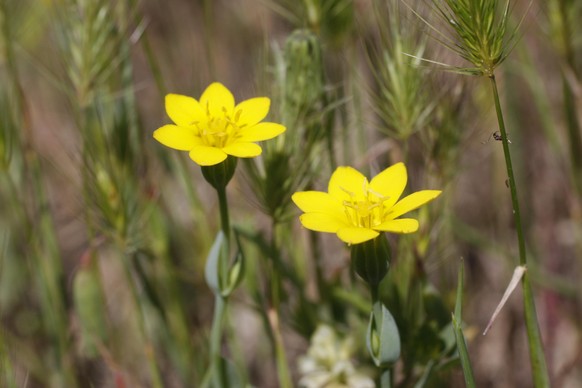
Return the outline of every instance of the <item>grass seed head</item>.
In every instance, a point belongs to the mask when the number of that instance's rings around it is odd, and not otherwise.
[[[377,92],[374,100],[375,108],[382,122],[381,130],[390,136],[405,140],[418,131],[425,128],[434,106],[429,101],[427,83],[429,82],[426,70],[419,65],[419,58],[425,53],[427,37],[410,28],[405,19],[408,15],[393,2],[388,9],[378,9],[378,24],[380,31],[379,46],[376,54],[372,53],[371,58],[371,69],[374,75],[377,86]]]
[[[427,23],[432,30],[435,37],[439,42],[472,64],[474,67],[462,68],[464,67],[454,68],[458,72],[477,75],[493,76],[494,71],[507,57],[516,40],[516,35],[519,25],[512,29],[508,28],[510,13],[510,1],[490,0],[432,0],[433,9],[440,17],[444,25],[448,28],[450,33],[441,30],[436,26]]]

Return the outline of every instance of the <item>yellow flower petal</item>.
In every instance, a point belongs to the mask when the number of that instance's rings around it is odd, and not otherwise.
[[[186,151],[192,150],[193,148],[201,143],[200,138],[196,137],[193,129],[181,127],[174,125],[166,125],[154,131],[153,136],[159,142],[168,147],[179,150]]]
[[[191,97],[177,94],[168,94],[165,98],[165,108],[168,115],[174,123],[180,126],[186,126],[190,125],[194,122],[202,121],[205,117],[205,115],[198,101]]]
[[[227,154],[221,150],[217,148],[203,145],[197,145],[190,151],[189,155],[192,160],[198,164],[202,166],[206,166],[215,165],[223,161],[227,158]]]
[[[336,217],[341,218],[345,217],[345,207],[335,198],[327,193],[316,191],[306,191],[302,192],[297,192],[292,195],[292,200],[303,212],[308,213],[312,212],[323,213],[336,216]]]
[[[338,237],[343,241],[351,245],[356,244],[362,243],[369,240],[373,239],[379,235],[379,232],[375,231],[371,229],[364,228],[350,227],[346,227],[348,228],[343,228],[337,231]]]
[[[405,219],[399,219],[391,220],[384,222],[378,226],[374,227],[374,230],[402,234],[413,233],[417,231],[419,227],[418,221],[414,219],[407,218]]]
[[[392,207],[398,200],[402,194],[407,184],[407,171],[405,165],[402,163],[396,163],[375,176],[370,182],[370,187],[373,191],[389,198],[383,204],[388,208]]]
[[[439,196],[442,192],[438,190],[424,190],[422,191],[416,192],[407,196],[394,205],[389,211],[387,215],[388,218],[393,219],[398,217],[423,205]]]
[[[234,117],[239,127],[246,126],[251,126],[256,124],[263,120],[268,114],[270,106],[270,99],[265,97],[260,97],[256,98],[252,98],[239,103],[234,109]]]
[[[248,158],[255,157],[261,154],[262,150],[260,146],[254,143],[250,143],[236,142],[222,148],[225,153],[237,157],[244,158]]]
[[[348,226],[343,220],[328,214],[322,213],[307,213],[300,216],[300,220],[303,226],[308,229],[315,231],[321,232],[336,233],[340,229],[345,228]]]
[[[349,200],[352,194],[356,200],[361,200],[364,196],[364,190],[367,190],[368,183],[367,178],[354,168],[347,166],[340,166],[335,170],[330,179],[328,186],[328,192],[340,201]]]
[[[283,133],[286,129],[283,125],[275,123],[265,122],[254,125],[251,127],[240,130],[240,134],[239,141],[248,142],[252,142],[268,140],[273,138]]]
[[[200,104],[204,112],[208,112],[210,116],[217,117],[224,117],[225,114],[232,115],[234,107],[234,98],[232,94],[222,83],[214,82],[205,89],[200,99]]]

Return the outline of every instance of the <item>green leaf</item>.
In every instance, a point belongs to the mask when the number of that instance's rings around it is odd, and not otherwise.
[[[211,290],[216,294],[221,293],[220,278],[220,274],[221,256],[222,248],[225,243],[224,233],[221,231],[219,231],[216,236],[216,237],[207,257],[205,269],[205,275],[206,281]]]
[[[246,387],[246,383],[243,380],[241,376],[233,362],[228,359],[221,357],[221,360],[218,373],[222,373],[222,377],[220,381],[224,382],[228,387],[237,388],[242,388]]]
[[[391,365],[399,359],[401,350],[401,343],[398,328],[394,319],[390,312],[380,301],[374,303],[373,310],[371,313],[368,327],[366,340],[368,350],[375,363],[379,367],[386,367]]]
[[[228,262],[226,260],[228,253],[226,250],[228,245],[223,232],[219,231],[211,248],[208,255],[205,270],[205,275],[206,281],[209,286],[216,295],[220,295],[225,298],[231,294],[241,282],[244,276],[245,266],[245,259],[239,239],[238,234],[235,235],[237,246],[237,250],[232,261]]]
[[[476,387],[475,382],[466,344],[464,335],[462,329],[462,301],[464,277],[464,266],[462,260],[461,262],[458,278],[457,297],[456,299],[455,312],[452,316],[452,320],[456,341],[461,363],[466,384],[467,387]]]
[[[237,251],[232,262],[232,264],[229,268],[226,275],[226,279],[221,279],[220,284],[225,285],[221,289],[221,295],[226,298],[233,292],[240,283],[244,277],[245,267],[245,258],[239,238],[238,234],[235,233],[235,238],[237,245]]]

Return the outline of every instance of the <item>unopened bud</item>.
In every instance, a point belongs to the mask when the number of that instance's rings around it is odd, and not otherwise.
[[[224,161],[218,164],[210,166],[201,166],[202,173],[207,182],[209,182],[215,189],[219,190],[223,190],[227,185],[233,176],[236,169],[237,162],[237,158],[230,156],[228,156]]]
[[[351,245],[351,257],[352,265],[356,272],[361,278],[372,286],[378,285],[388,272],[391,255],[389,244],[384,234],[382,234],[372,240],[369,240],[360,244]]]

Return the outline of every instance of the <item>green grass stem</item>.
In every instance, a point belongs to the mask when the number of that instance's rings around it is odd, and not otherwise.
[[[523,277],[522,282],[523,291],[526,327],[533,378],[534,386],[538,388],[550,386],[549,377],[537,317],[533,292],[529,280],[529,276],[526,271]],[[503,149],[507,172],[515,225],[518,240],[519,256],[519,264],[527,267],[526,247],[519,205],[519,202],[510,152],[508,139],[501,107],[495,75],[492,74],[489,78],[491,83],[499,127],[501,133]]]
[[[201,386],[202,388],[209,387],[212,380],[213,386],[216,388],[225,386],[227,380],[222,371],[226,369],[222,367],[223,361],[221,354],[222,334],[227,300],[218,294],[215,297],[214,313],[210,337],[210,365],[202,381]]]
[[[285,347],[281,333],[280,326],[281,281],[281,273],[276,263],[280,258],[280,250],[278,249],[277,234],[277,223],[273,218],[272,227],[271,252],[275,255],[269,263],[271,267],[270,275],[271,283],[271,307],[267,314],[270,327],[272,332],[273,346],[274,346],[279,386],[282,388],[289,388],[293,386],[288,366],[287,356],[285,351]]]
[[[563,53],[567,68],[562,71],[563,100],[567,131],[570,148],[570,155],[573,173],[574,188],[577,190],[579,196],[582,195],[582,135],[576,103],[576,98],[572,84],[572,77],[575,81],[579,76],[580,72],[576,59],[576,51],[572,33],[573,27],[569,22],[574,19],[570,17],[569,13],[575,10],[572,1],[570,6],[566,0],[559,0],[558,6],[560,17],[560,32],[563,48]],[[567,76],[567,72],[571,72],[571,77]]]

